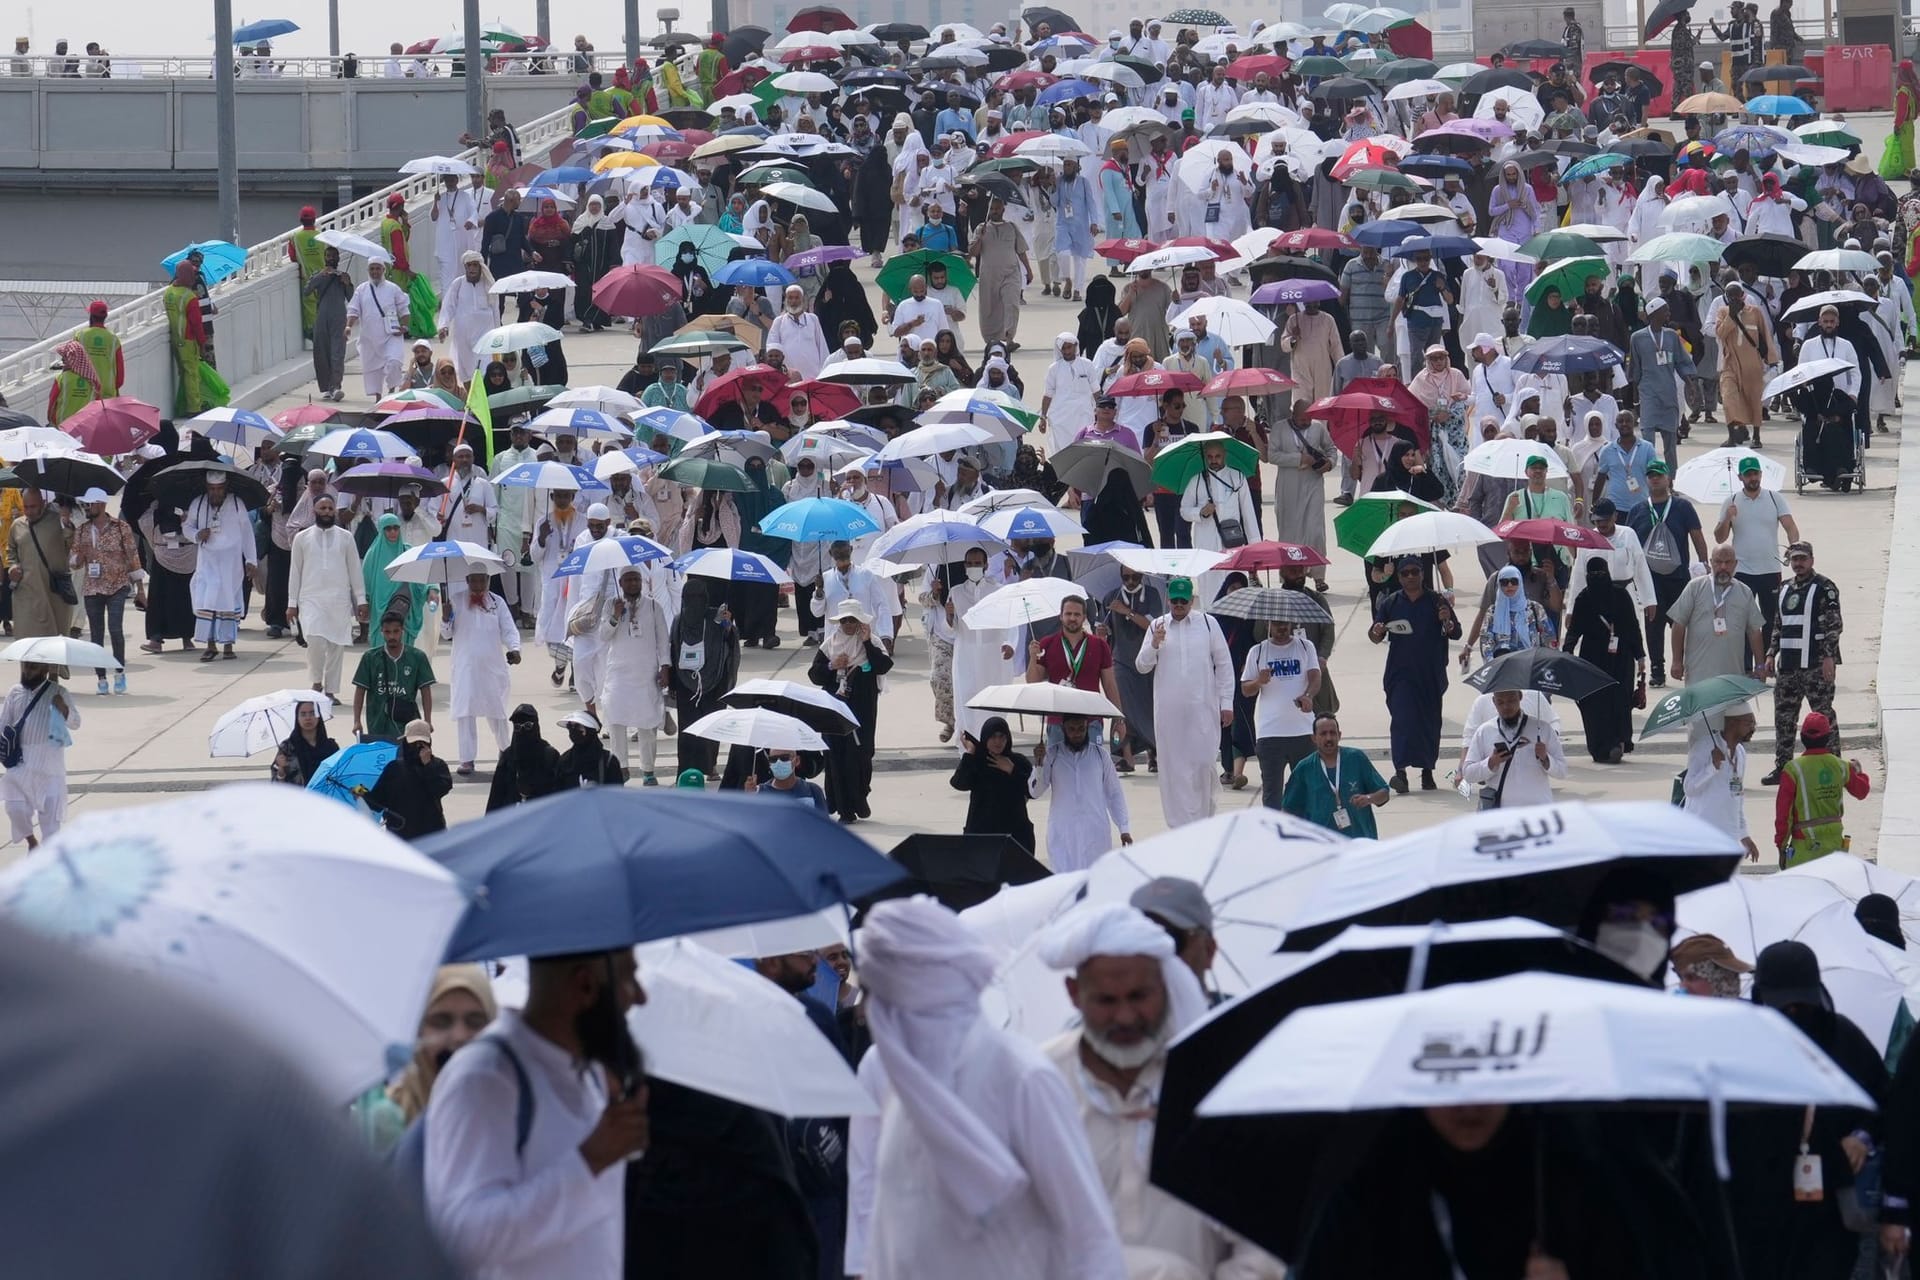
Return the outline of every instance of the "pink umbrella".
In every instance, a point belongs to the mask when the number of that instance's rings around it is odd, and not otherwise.
[[[1203,385],[1202,380],[1194,374],[1169,370],[1151,370],[1127,375],[1114,380],[1108,392],[1115,397],[1138,396],[1158,396],[1171,389],[1186,392],[1199,391]]]
[[[62,429],[79,440],[88,451],[104,457],[127,453],[139,448],[158,433],[160,419],[159,410],[154,406],[130,397],[115,397],[89,403],[61,424]]]
[[[309,404],[296,407],[282,412],[274,416],[273,423],[284,430],[291,430],[300,426],[325,423],[334,420],[338,415],[338,411],[325,406]]]
[[[595,305],[612,315],[634,317],[660,314],[683,297],[683,288],[678,278],[663,268],[650,265],[631,265],[613,269],[594,286],[592,298]]]
[[[1514,131],[1511,125],[1491,118],[1458,118],[1420,134],[1422,139],[1437,135],[1468,137],[1485,142],[1491,142],[1512,136]]]
[[[1207,381],[1202,389],[1203,394],[1210,397],[1238,394],[1255,396],[1268,395],[1296,387],[1298,383],[1290,377],[1274,370],[1258,367],[1248,367],[1226,371],[1216,375]]]

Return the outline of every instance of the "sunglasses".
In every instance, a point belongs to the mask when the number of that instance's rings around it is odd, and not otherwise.
[[[1422,571],[1417,568],[1400,569],[1397,576],[1404,577],[1416,577],[1420,576]]]

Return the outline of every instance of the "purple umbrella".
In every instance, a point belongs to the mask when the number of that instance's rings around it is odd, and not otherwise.
[[[1444,136],[1464,136],[1490,143],[1514,135],[1512,126],[1490,118],[1457,118],[1421,135],[1437,134]]]
[[[790,254],[784,261],[784,267],[797,276],[819,272],[836,262],[853,260],[863,256],[858,249],[847,245],[823,245]]]
[[[417,485],[422,496],[436,496],[447,492],[446,484],[425,468],[397,461],[363,463],[341,474],[336,481],[336,487],[344,493],[393,498],[406,486]]]
[[[1325,281],[1302,278],[1294,278],[1267,283],[1259,287],[1251,296],[1250,302],[1255,306],[1287,303],[1300,304],[1311,301],[1325,302],[1339,297],[1339,287]]]

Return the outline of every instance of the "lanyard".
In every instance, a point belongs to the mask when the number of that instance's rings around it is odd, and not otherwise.
[[[1670,497],[1664,509],[1654,508],[1650,502],[1649,509],[1654,511],[1656,518],[1655,525],[1665,525],[1674,500]]]
[[[1326,769],[1324,758],[1320,758],[1319,762],[1325,779],[1330,787],[1336,808],[1342,805],[1340,783],[1343,761],[1337,753],[1334,771],[1330,773]]]
[[[1061,649],[1071,671],[1069,684],[1077,681],[1088,646],[1090,637],[1083,638],[1077,651],[1070,647],[1064,635],[1061,636]]]
[[[1715,590],[1713,594],[1713,610],[1717,617],[1723,612],[1725,600],[1730,593],[1732,584],[1730,583],[1726,588]]]

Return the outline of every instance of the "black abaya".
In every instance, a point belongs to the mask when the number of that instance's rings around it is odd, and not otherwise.
[[[871,816],[869,801],[876,736],[880,678],[890,670],[894,662],[876,639],[866,642],[864,665],[847,670],[845,689],[840,686],[841,673],[833,670],[824,646],[815,655],[808,674],[813,683],[840,698],[854,713],[860,725],[856,734],[835,733],[825,735],[829,750],[825,789],[831,810],[844,821]]]
[[[697,768],[708,775],[716,773],[718,743],[687,734],[686,727],[721,707],[721,700],[737,681],[740,653],[739,634],[731,621],[719,621],[716,608],[710,607],[703,579],[690,579],[683,593],[682,611],[671,636],[675,712],[680,728],[678,751],[680,769]],[[682,667],[682,657],[691,646],[704,646],[697,669]]]
[[[1646,656],[1640,618],[1628,592],[1613,584],[1606,574],[1606,561],[1595,559],[1587,563],[1601,566],[1600,574],[1591,575],[1570,613],[1563,648],[1605,670],[1616,682],[1580,701],[1589,754],[1597,762],[1608,762],[1615,749],[1632,745],[1631,698],[1635,687],[1637,663]]]
[[[885,146],[876,144],[864,159],[855,176],[851,199],[852,208],[858,223],[862,251],[870,255],[884,252],[893,215],[891,167]]]
[[[829,346],[837,351],[844,340],[840,334],[841,327],[848,321],[854,322],[864,346],[871,349],[877,330],[877,324],[866,292],[845,262],[835,262],[828,268],[813,307]]]

